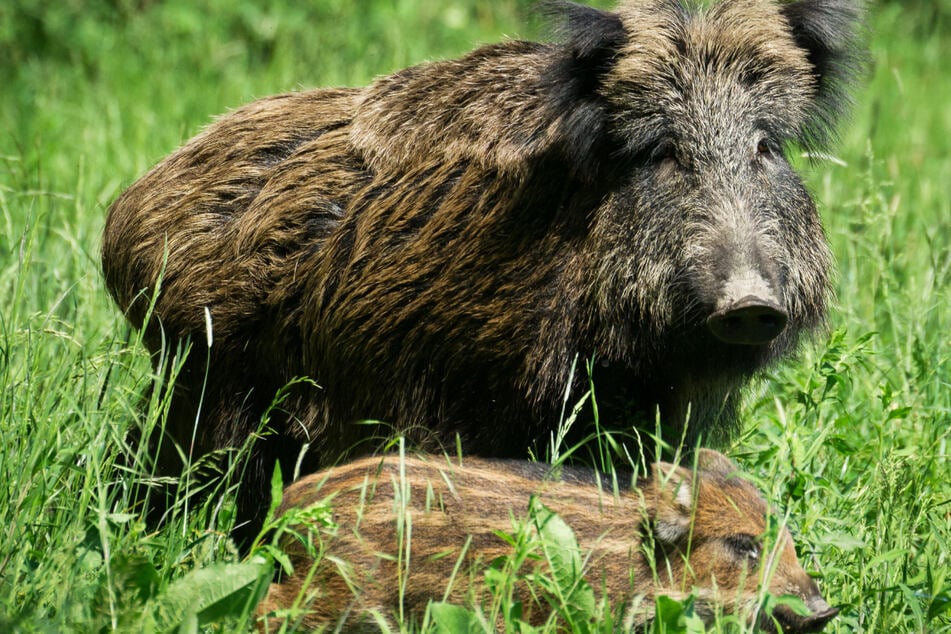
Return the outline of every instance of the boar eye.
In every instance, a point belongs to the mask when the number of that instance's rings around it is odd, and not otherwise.
[[[653,149],[650,154],[650,158],[651,162],[658,164],[668,160],[672,160],[676,161],[676,146],[671,140],[665,140],[658,143]]]
[[[773,148],[773,144],[767,138],[763,137],[758,141],[756,151],[758,156],[767,158],[773,156],[774,152]]]
[[[761,546],[760,542],[755,536],[741,533],[730,536],[726,538],[726,544],[733,550],[737,557],[747,559],[752,563],[756,563],[759,559],[761,552]]]

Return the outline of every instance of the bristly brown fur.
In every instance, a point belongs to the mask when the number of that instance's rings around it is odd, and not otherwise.
[[[663,595],[681,600],[694,593],[696,613],[709,622],[717,612],[754,620],[762,585],[775,595],[793,595],[805,603],[813,614],[800,617],[780,609],[775,617],[788,620],[787,632],[817,631],[835,615],[798,561],[791,536],[784,527],[770,537],[767,522],[770,511],[756,490],[722,454],[701,450],[696,471],[664,463],[654,464],[650,476],[612,492],[611,478],[585,469],[566,469],[554,478],[546,464],[464,458],[460,462],[434,456],[367,458],[301,479],[286,491],[279,512],[305,507],[330,497],[336,530],[301,526],[283,542],[295,572],[273,584],[257,612],[264,618],[295,605],[306,614],[294,627],[339,627],[343,631],[369,631],[373,613],[398,631],[395,615],[403,614],[407,621],[420,621],[430,601],[446,600],[459,604],[489,604],[484,569],[501,558],[515,556],[515,548],[500,536],[532,526],[529,507],[533,496],[573,528],[584,566],[581,572],[598,597],[608,597],[620,630],[641,629],[651,620],[656,597]],[[523,619],[536,625],[547,622],[553,611],[537,584],[532,594],[522,580],[515,585]],[[552,575],[542,549],[537,548],[514,575]],[[302,534],[319,552],[317,565],[299,540]],[[769,628],[771,615],[763,613],[758,621]],[[276,631],[280,619],[270,618],[270,631]]]
[[[659,410],[668,442],[685,437],[689,446],[727,436],[735,426],[739,391],[756,371],[793,351],[800,338],[822,324],[829,288],[830,256],[813,201],[782,153],[788,142],[823,142],[842,109],[853,68],[859,4],[842,0],[727,0],[701,10],[670,0],[628,0],[610,12],[565,3],[561,38],[551,43],[511,41],[480,48],[461,58],[416,66],[378,79],[366,88],[310,91],[261,99],[222,117],[132,185],[111,207],[101,250],[107,287],[154,353],[190,338],[204,341],[206,308],[215,334],[207,368],[204,354],[193,354],[177,380],[166,432],[171,441],[193,446],[195,456],[244,443],[283,386],[297,377],[312,377],[320,389],[299,382],[269,418],[275,433],[258,444],[241,486],[241,518],[255,520],[275,460],[290,474],[303,443],[309,443],[305,470],[377,448],[380,430],[356,421],[384,420],[426,449],[455,444],[457,434],[466,453],[503,457],[543,452],[559,422],[567,386],[572,404],[588,387],[583,368],[568,386],[571,363],[597,359],[594,377],[602,429],[652,429]],[[784,323],[768,336],[740,345],[711,334],[710,319],[752,294]],[[162,473],[181,470],[179,454],[167,443],[156,454]],[[587,437],[592,414],[583,414],[568,442]]]

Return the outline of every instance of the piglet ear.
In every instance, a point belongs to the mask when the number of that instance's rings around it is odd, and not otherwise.
[[[656,463],[652,466],[651,480],[648,488],[650,492],[647,502],[655,539],[664,544],[673,545],[684,539],[689,534],[693,503],[693,475],[689,470],[666,463]]]
[[[696,452],[697,467],[700,471],[726,478],[739,472],[739,468],[725,455],[712,449],[700,448]]]
[[[835,125],[851,104],[851,92],[855,79],[866,64],[867,55],[859,40],[863,32],[864,2],[860,0],[799,0],[782,6],[781,11],[789,24],[796,43],[806,51],[808,60],[813,68],[817,90],[812,110],[801,132],[801,140],[804,144],[821,146],[827,143],[834,134]]]

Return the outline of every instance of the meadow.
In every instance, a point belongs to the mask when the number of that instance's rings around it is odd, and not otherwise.
[[[116,462],[132,424],[160,424],[163,402],[141,400],[153,375],[148,353],[107,295],[98,265],[100,237],[109,203],[132,181],[220,113],[267,94],[321,86],[364,84],[377,75],[426,60],[450,57],[503,37],[537,37],[542,29],[527,0],[441,2],[437,0],[277,0],[271,3],[169,0],[7,1],[0,8],[0,483],[0,632],[252,631],[252,602],[279,554],[265,538],[248,558],[239,554],[227,537],[231,491],[153,531],[142,522],[132,467]],[[836,297],[827,329],[793,358],[757,381],[745,402],[743,432],[725,451],[743,467],[790,520],[802,558],[840,614],[826,632],[951,632],[951,70],[951,1],[872,2],[868,24],[871,62],[852,114],[830,156],[807,159],[790,149],[818,202],[837,265]],[[688,611],[658,625],[658,632],[698,631]],[[606,631],[594,619],[578,631]],[[725,621],[717,631],[743,631]]]

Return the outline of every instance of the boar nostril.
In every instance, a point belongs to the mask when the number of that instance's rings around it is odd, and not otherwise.
[[[725,343],[747,345],[760,345],[768,343],[777,337],[786,327],[788,320],[788,314],[774,302],[753,296],[747,296],[728,307],[713,314],[707,320],[707,326],[716,337]]]

